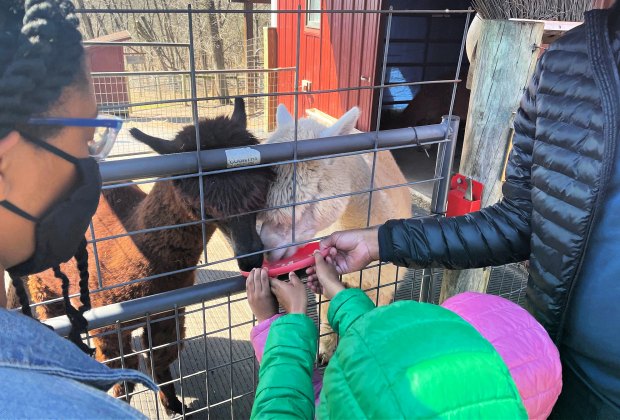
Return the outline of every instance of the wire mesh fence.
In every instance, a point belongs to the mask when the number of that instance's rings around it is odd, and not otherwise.
[[[249,418],[258,369],[248,335],[255,322],[247,304],[239,269],[261,263],[261,255],[308,243],[340,228],[364,227],[383,223],[390,214],[381,212],[397,195],[406,209],[405,217],[444,213],[459,121],[451,117],[463,59],[463,36],[454,63],[454,78],[442,82],[452,86],[450,104],[431,125],[380,131],[384,90],[395,86],[414,87],[430,82],[419,80],[389,82],[388,58],[393,31],[393,15],[406,24],[407,18],[423,15],[462,16],[460,31],[464,35],[472,10],[315,10],[310,22],[305,10],[230,7],[222,10],[182,8],[140,9],[127,3],[104,9],[94,7],[80,11],[85,34],[92,35],[86,43],[90,56],[94,86],[100,110],[122,116],[125,124],[109,160],[100,164],[105,186],[102,200],[88,232],[92,298],[95,308],[87,315],[92,329],[87,339],[97,350],[97,359],[112,366],[140,369],[152,375],[163,390],[164,400],[143,388],[120,384],[112,391],[151,418],[165,418],[167,409],[178,417]],[[349,15],[352,27],[335,43],[351,43],[362,27],[374,21],[377,52],[368,80],[358,76],[318,85],[302,71],[307,62],[319,65],[332,51],[314,50],[301,38],[316,36],[316,13],[326,32],[338,18],[341,25]],[[379,304],[402,299],[438,302],[442,270],[416,270],[376,264],[348,278],[349,283],[364,287]],[[37,314],[64,335],[68,330],[54,278],[44,273],[29,279],[28,286]],[[342,109],[353,100],[366,101],[370,132],[353,134],[327,129],[335,120],[319,107],[323,98],[336,98]],[[526,280],[525,270],[519,264],[493,269],[488,291],[521,302]],[[426,176],[405,177],[391,154],[397,151],[421,150],[424,145],[437,149]],[[226,42],[211,32],[214,17],[222,29],[252,23],[256,25],[242,43],[235,37],[221,64],[209,48],[225,48]],[[428,208],[415,208],[411,191],[424,184],[432,186],[432,200]],[[281,26],[275,40],[255,27],[269,20],[293,23],[289,33]],[[305,223],[317,208],[330,209],[331,219],[313,231]],[[289,101],[290,135],[285,136],[274,105]],[[325,303],[310,294],[309,314],[319,326],[325,314]],[[99,53],[109,64],[109,48],[116,48],[123,62],[118,67],[96,68]],[[292,52],[292,62],[274,60],[269,50],[282,47]],[[233,96],[245,98],[244,122],[240,124]],[[127,32],[121,42],[102,38],[107,29]],[[280,221],[274,235],[266,235],[266,225],[275,219]],[[136,141],[135,128],[157,139]],[[273,188],[284,190],[285,200],[273,200]],[[408,164],[430,159],[415,152]],[[63,269],[75,277],[75,267],[70,262]],[[311,123],[299,119],[309,110]],[[232,114],[223,124],[218,117]]]
[[[249,337],[255,321],[247,303],[242,279],[231,278],[235,270],[218,272],[202,269],[197,272],[196,284],[200,286],[192,291],[189,297],[170,292],[167,302],[152,304],[148,302],[129,302],[122,312],[97,309],[97,321],[90,324],[104,328],[91,331],[90,342],[105,336],[114,342],[127,342],[117,357],[105,362],[113,366],[135,368],[149,374],[165,366],[156,364],[167,357],[159,355],[164,352],[175,360],[170,364],[171,378],[166,381],[159,381],[160,386],[173,385],[175,393],[183,404],[182,412],[172,417],[190,416],[201,418],[249,418],[258,372],[258,366]],[[438,302],[442,270],[408,270],[404,280],[382,280],[381,286],[395,291],[394,299]],[[493,269],[489,292],[520,302],[523,297],[526,272],[521,265],[514,264]],[[132,406],[151,418],[167,418],[158,396],[140,385],[131,391],[121,392],[120,398],[129,399]],[[319,316],[315,296],[309,294],[309,314],[318,326]],[[156,336],[160,328],[169,330],[174,340],[158,343]],[[428,297],[423,296],[425,287],[432,291]]]
[[[96,99],[101,112],[120,116],[124,118],[124,126],[109,158],[133,156],[153,153],[149,147],[136,141],[129,133],[130,128],[148,129],[150,134],[172,140],[178,132],[186,126],[193,123],[191,97],[192,78],[189,72],[132,72],[117,73],[106,72],[92,74]],[[268,75],[294,71],[294,68],[272,69],[253,68],[251,69],[231,70],[223,74],[217,71],[198,71],[195,77],[195,86],[197,94],[206,98],[218,95],[218,78],[223,77],[230,97],[241,97],[265,91],[275,92],[278,87],[273,85],[264,86],[271,80]],[[268,134],[265,119],[265,100],[258,95],[245,99],[249,130],[259,138],[264,138]],[[232,99],[224,101],[201,101],[197,105],[200,118],[212,118],[222,115],[229,115],[233,109]]]

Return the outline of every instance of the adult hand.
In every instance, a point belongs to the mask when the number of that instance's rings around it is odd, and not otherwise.
[[[378,228],[362,229],[336,232],[323,240],[320,244],[321,249],[329,249],[329,253],[326,257],[326,261],[331,264],[335,265],[336,269],[339,274],[344,274],[361,270],[373,261],[379,260]],[[315,267],[310,267],[306,272],[314,281]]]
[[[323,294],[326,298],[331,299],[339,292],[345,288],[339,278],[339,274],[337,271],[335,266],[326,262],[318,250],[314,255],[315,259],[314,274],[308,277],[307,285],[314,293]]]
[[[305,315],[307,308],[307,293],[304,285],[295,273],[291,272],[289,275],[289,282],[282,281],[277,279],[270,279],[271,289],[280,304],[288,314],[300,313]]]

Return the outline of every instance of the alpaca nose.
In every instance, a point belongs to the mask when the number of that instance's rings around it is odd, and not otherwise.
[[[271,262],[275,261],[279,261],[283,259],[289,258],[296,254],[296,253],[299,248],[298,246],[290,246],[292,247],[276,249],[272,251],[267,253],[267,260]]]
[[[263,254],[254,255],[238,259],[238,265],[240,270],[243,271],[248,272],[255,268],[260,268],[263,264]]]

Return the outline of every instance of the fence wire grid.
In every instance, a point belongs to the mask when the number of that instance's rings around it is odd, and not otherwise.
[[[115,221],[95,215],[88,234],[91,269],[91,294],[95,303],[104,302],[87,316],[92,329],[84,341],[97,348],[98,359],[111,366],[139,369],[154,376],[160,387],[171,389],[183,405],[177,413],[167,413],[157,395],[139,386],[118,388],[115,394],[151,418],[186,418],[249,418],[259,369],[248,337],[256,321],[249,308],[237,261],[280,248],[303,244],[324,236],[298,240],[295,226],[306,205],[365,196],[368,207],[359,227],[372,226],[371,206],[380,206],[376,198],[382,191],[405,190],[410,198],[417,187],[427,185],[434,192],[428,202],[411,201],[413,217],[444,213],[459,124],[452,117],[456,89],[463,89],[459,77],[463,59],[464,38],[472,10],[271,10],[267,5],[255,5],[251,11],[239,5],[224,10],[181,8],[81,8],[83,32],[98,36],[84,42],[90,55],[110,48],[119,50],[125,65],[111,70],[93,70],[92,77],[100,110],[122,116],[125,124],[110,158],[101,164],[107,197],[127,204],[114,212]],[[319,140],[300,139],[296,130],[292,141],[271,145],[251,146],[265,156],[258,165],[227,167],[225,144],[208,151],[199,149],[201,136],[199,120],[232,113],[232,96],[245,98],[248,131],[263,140],[273,131],[274,104],[288,97],[296,129],[307,103],[304,98],[345,92],[373,92],[372,117],[375,131]],[[375,83],[343,83],[309,91],[302,83],[299,64],[306,59],[300,47],[309,14],[319,14],[322,22],[348,15],[376,17],[378,46]],[[457,59],[450,79],[389,81],[388,56],[393,45],[403,41],[393,35],[393,21],[431,17],[465,16]],[[227,177],[264,167],[275,167],[292,166],[292,201],[279,206],[214,216],[206,206],[208,182],[214,176]],[[395,87],[417,87],[434,83],[452,84],[450,107],[440,112],[447,117],[433,125],[380,131],[385,90]],[[328,159],[333,162],[361,155],[370,164],[370,184],[355,191],[339,191],[299,202],[296,192],[307,185],[297,186],[299,166]],[[286,245],[236,254],[221,227],[236,224],[240,218],[285,208],[292,209],[292,236]],[[371,291],[377,300],[382,289],[395,299],[439,302],[442,270],[390,269],[375,265],[363,270],[378,278]],[[239,60],[224,55],[225,68],[216,69],[216,58],[206,53],[210,44],[196,41],[207,32],[213,14],[224,25],[240,26],[246,16],[255,24],[244,48],[237,48]],[[281,15],[291,15],[295,24],[293,39],[282,40],[295,52],[295,65],[280,67],[267,63],[262,25],[267,26]],[[409,164],[420,161],[432,169],[425,178],[408,177],[402,185],[376,185],[381,169],[380,152],[409,153]],[[149,147],[134,140],[127,130],[135,128],[164,139],[173,139],[182,128],[192,124],[197,132],[193,148],[158,157]],[[489,292],[521,303],[527,278],[526,271],[520,263],[492,269]],[[146,194],[161,194],[160,209],[171,203],[178,185],[190,185],[194,201],[193,213],[184,212],[173,205],[160,215],[147,213],[153,208],[144,205]],[[68,333],[68,320],[47,309],[62,301],[58,294],[33,303],[32,308],[61,334]],[[137,242],[161,250],[161,261],[151,261],[152,268],[131,269],[146,262],[136,250]],[[193,264],[166,260],[166,248],[184,249],[198,255]],[[107,22],[115,22],[111,30],[135,31],[136,36],[117,41],[104,40]],[[309,293],[309,314],[318,325],[325,309],[320,299]],[[165,26],[168,18],[175,35],[151,32],[145,22],[151,22],[153,28]],[[286,73],[295,83],[283,91],[277,79]],[[417,152],[428,146],[435,148],[431,158]],[[342,42],[352,42],[356,32],[352,30]],[[76,277],[73,266],[65,266],[66,271]],[[127,278],[135,271],[149,275]],[[116,249],[120,254],[110,255],[109,249]],[[429,42],[428,33],[419,42]]]

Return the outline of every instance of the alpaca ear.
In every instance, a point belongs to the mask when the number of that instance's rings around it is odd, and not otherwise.
[[[320,137],[329,137],[349,134],[354,128],[360,115],[360,111],[358,107],[353,107],[347,112],[335,123],[321,132]]]
[[[176,153],[180,152],[180,151],[174,141],[166,140],[148,135],[137,128],[133,128],[129,130],[131,135],[137,140],[147,145],[156,152],[161,155]]]
[[[239,97],[234,99],[234,109],[230,120],[242,126],[244,129],[247,128],[247,115],[246,113],[244,99]]]
[[[294,125],[294,119],[284,104],[279,104],[277,108],[276,115],[276,127],[283,127],[289,125]]]

